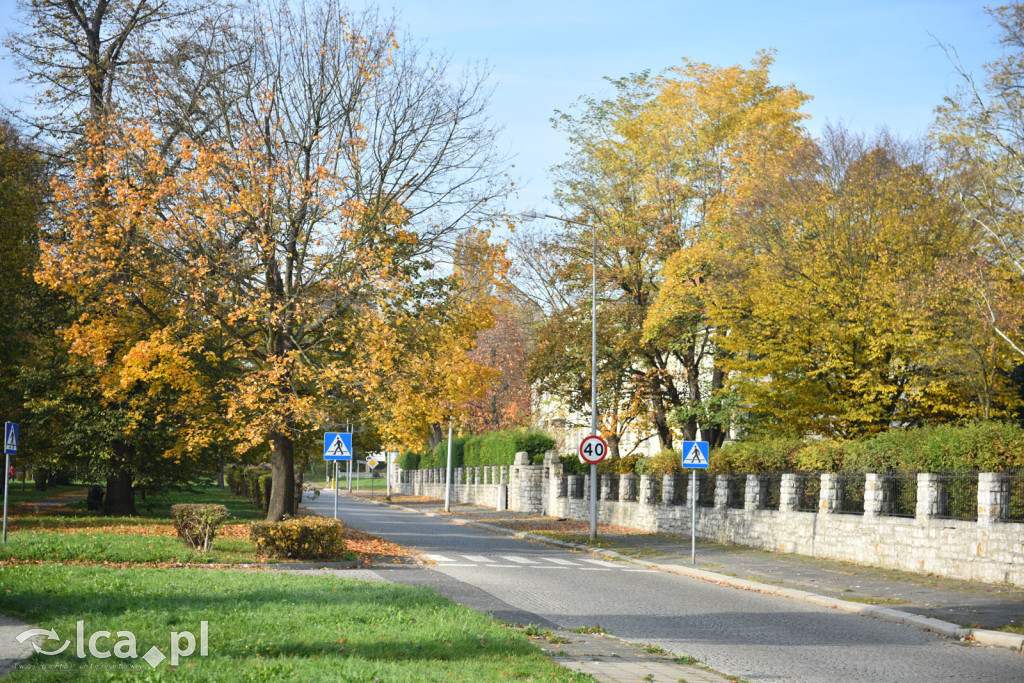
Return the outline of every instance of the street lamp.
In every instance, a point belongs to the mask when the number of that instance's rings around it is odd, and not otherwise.
[[[591,376],[592,397],[591,404],[591,436],[596,436],[598,429],[597,402],[597,374],[596,370],[597,352],[596,288],[596,227],[582,222],[559,216],[552,215],[533,210],[519,214],[525,221],[532,221],[542,217],[590,228],[592,233],[592,335]],[[589,537],[591,541],[596,540],[597,534],[597,510],[596,506],[597,492],[597,467],[595,463],[590,464],[590,522]]]

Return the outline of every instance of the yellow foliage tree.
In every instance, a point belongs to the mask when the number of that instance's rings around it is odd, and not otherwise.
[[[796,158],[783,176],[776,174],[746,201],[737,205],[723,225],[704,288],[711,303],[710,316],[720,332],[718,343],[727,354],[722,362],[745,405],[762,428],[799,434],[811,433],[848,438],[876,433],[893,425],[980,415],[976,401],[947,360],[966,348],[964,339],[951,338],[952,322],[970,315],[958,297],[954,275],[964,267],[973,236],[919,157],[884,137],[872,144],[832,129],[816,147]],[[989,383],[995,380],[992,368],[1005,369],[1005,358],[984,359]],[[992,391],[988,397],[1005,404],[1006,392]]]

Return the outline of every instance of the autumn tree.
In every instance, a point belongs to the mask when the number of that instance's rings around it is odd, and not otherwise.
[[[433,447],[444,439],[447,427],[457,420],[462,428],[470,428],[474,409],[498,379],[500,370],[488,364],[476,351],[479,337],[493,327],[495,311],[494,285],[504,261],[501,251],[489,243],[487,230],[470,230],[458,237],[453,255],[454,267],[450,276],[424,283],[433,290],[430,296],[421,297],[414,315],[396,312],[389,329],[393,336],[387,365],[379,374],[384,378],[368,405],[381,432],[392,444],[418,447],[425,443]]]
[[[626,336],[619,357],[604,367],[622,369],[612,384],[622,386],[623,406],[637,405],[633,397],[644,396],[645,411],[663,445],[670,448],[675,435],[671,415],[682,407],[686,413],[680,423],[683,438],[695,438],[698,427],[711,441],[721,441],[723,425],[701,417],[711,413],[697,409],[710,397],[700,378],[713,366],[715,349],[708,324],[699,308],[696,315],[664,316],[648,324],[647,319],[658,294],[666,261],[678,252],[694,248],[706,240],[713,226],[710,217],[786,144],[801,136],[799,108],[807,98],[793,88],[770,83],[771,54],[760,54],[748,69],[739,66],[720,68],[689,61],[656,77],[645,73],[611,82],[617,92],[611,100],[581,99],[577,113],[559,114],[554,126],[566,133],[572,148],[567,161],[555,169],[557,198],[564,210],[576,223],[567,223],[561,245],[571,255],[561,281],[576,294],[575,305],[579,310],[589,278],[591,229],[597,230],[598,290],[602,305],[614,307]],[[581,340],[566,349],[585,348]],[[720,390],[721,376],[709,390]]]
[[[938,107],[933,136],[943,150],[943,168],[969,221],[978,233],[972,249],[984,263],[982,268],[970,269],[972,292],[989,326],[1019,356],[1024,356],[1024,343],[1022,339],[1024,266],[1024,165],[1021,156],[1024,134],[1024,4],[1012,3],[988,9],[999,31],[999,42],[1004,54],[985,66],[986,79],[980,82],[960,66],[952,49],[948,49],[963,78],[960,90]]]
[[[877,433],[894,425],[977,416],[975,399],[943,357],[967,350],[948,324],[964,316],[949,275],[959,272],[970,249],[972,232],[964,229],[957,207],[948,201],[939,183],[928,171],[924,151],[883,136],[871,141],[830,128],[820,142],[804,151],[786,171],[764,179],[761,192],[751,192],[719,236],[720,242],[702,283],[715,327],[728,331],[717,342],[728,353],[721,361],[741,399],[763,430],[800,434],[810,433],[849,438]],[[990,384],[1005,361],[984,368]]]
[[[497,375],[482,397],[467,403],[463,427],[472,433],[512,429],[530,424],[531,412],[531,388],[528,375],[529,360],[533,346],[532,329],[534,324],[533,315],[529,309],[506,297],[498,296],[495,301],[492,326],[479,332],[476,341],[476,347],[470,353],[470,359],[483,366],[495,370]]]
[[[428,270],[457,232],[495,198],[488,165],[490,132],[479,128],[477,92],[444,88],[444,79],[418,84],[413,76],[394,85],[417,99],[387,107],[373,84],[394,64],[395,38],[366,15],[353,17],[331,2],[312,9],[267,4],[233,17],[232,40],[210,56],[220,80],[204,90],[201,109],[102,128],[90,147],[108,156],[84,155],[74,179],[66,185],[67,208],[60,218],[70,233],[48,245],[48,278],[52,286],[76,291],[81,301],[93,305],[72,329],[80,347],[101,363],[109,357],[131,359],[132,376],[118,386],[136,389],[159,382],[201,402],[218,395],[226,413],[219,425],[242,451],[270,444],[273,482],[268,520],[294,512],[295,441],[321,426],[349,418],[388,379],[382,374],[401,348],[402,336],[395,328],[448,296],[448,291]],[[153,84],[153,97],[176,103],[192,101],[177,91],[190,82],[188,74],[168,69]],[[185,431],[182,443],[190,452],[207,447],[217,426],[200,421]],[[212,382],[202,368],[204,362],[220,368]],[[418,76],[434,78],[434,68],[425,68]]]

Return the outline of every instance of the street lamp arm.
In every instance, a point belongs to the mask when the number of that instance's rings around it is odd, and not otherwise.
[[[566,223],[573,224],[592,229],[597,229],[593,225],[576,220],[561,216],[552,215],[534,210],[521,212],[520,217],[524,220],[528,222],[539,219],[544,218],[560,221]]]

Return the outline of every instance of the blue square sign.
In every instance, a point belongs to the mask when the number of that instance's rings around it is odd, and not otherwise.
[[[341,461],[352,460],[352,433],[327,432],[324,436],[324,459]]]
[[[708,442],[702,441],[684,441],[682,453],[682,467],[688,469],[707,469],[709,464],[709,446]]]
[[[7,422],[5,423],[4,438],[4,451],[5,455],[16,455],[17,451],[18,435],[18,423]]]

